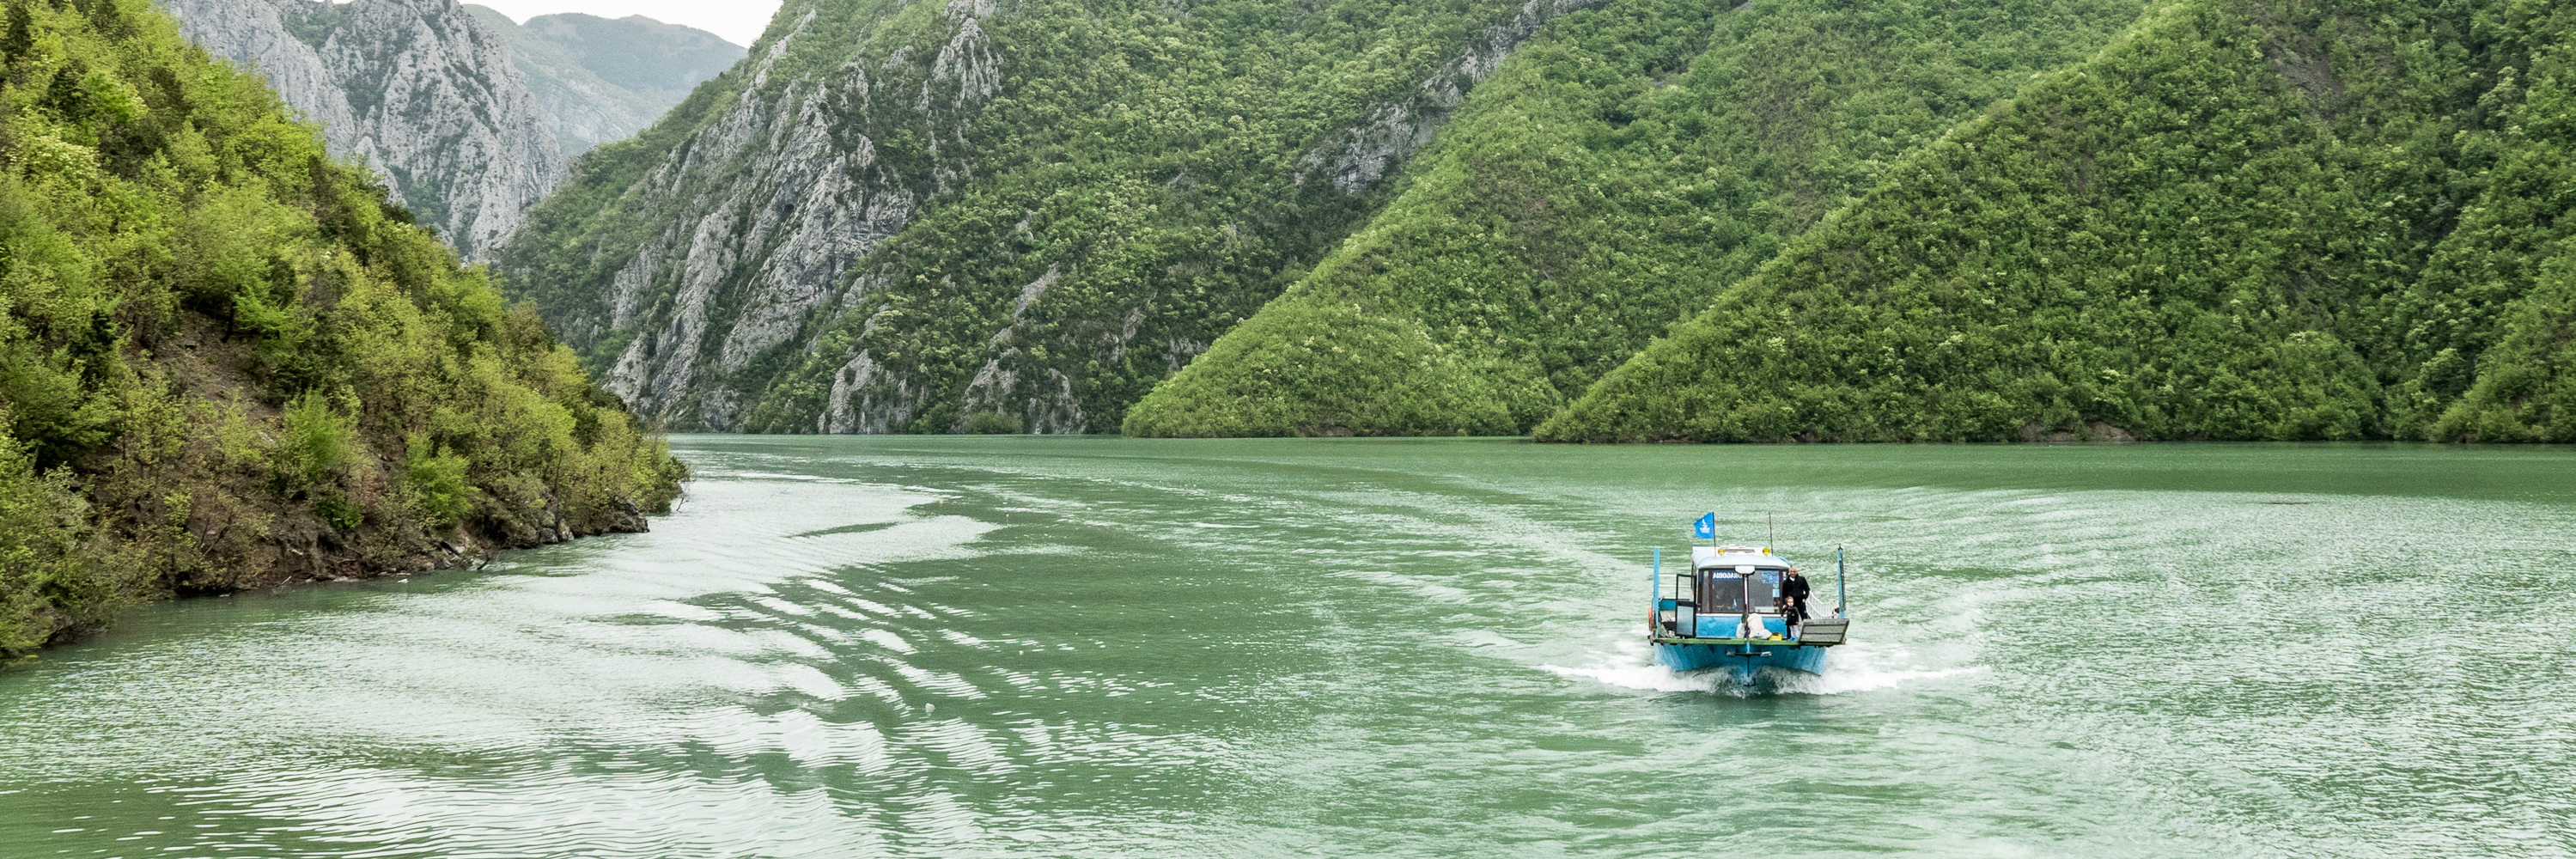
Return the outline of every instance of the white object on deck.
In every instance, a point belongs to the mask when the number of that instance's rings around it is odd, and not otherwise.
[[[1694,546],[1692,550],[1692,569],[1729,568],[1748,565],[1764,569],[1788,569],[1791,565],[1787,560],[1759,547],[1731,546],[1713,547]]]

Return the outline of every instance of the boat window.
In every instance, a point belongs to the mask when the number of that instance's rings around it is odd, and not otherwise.
[[[1749,576],[1740,576],[1730,571],[1706,571],[1696,599],[1699,612],[1704,615],[1742,614],[1748,612],[1760,614],[1776,613],[1775,602],[1780,593],[1781,570],[1760,570]]]
[[[1741,581],[1731,574],[1710,572],[1703,574],[1697,597],[1700,612],[1704,615],[1742,614],[1743,609]]]

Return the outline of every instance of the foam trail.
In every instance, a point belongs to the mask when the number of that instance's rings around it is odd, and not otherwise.
[[[1540,668],[1563,677],[1588,679],[1619,688],[1658,692],[1713,692],[1738,695],[1762,693],[1827,695],[1895,688],[1917,682],[1984,673],[1984,666],[1933,668],[1906,662],[1903,652],[1864,648],[1860,645],[1844,645],[1829,657],[1827,672],[1822,676],[1766,668],[1757,674],[1755,686],[1749,690],[1734,681],[1726,669],[1706,669],[1682,672],[1654,663],[1644,644],[1630,641],[1617,642],[1616,653],[1601,654],[1598,662],[1577,668],[1543,663]]]

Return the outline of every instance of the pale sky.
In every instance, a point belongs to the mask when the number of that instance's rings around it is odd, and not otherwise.
[[[759,36],[780,6],[780,0],[462,0],[468,3],[490,7],[521,22],[538,15],[574,12],[612,18],[640,15],[665,22],[686,25],[708,31],[738,45],[748,46]]]

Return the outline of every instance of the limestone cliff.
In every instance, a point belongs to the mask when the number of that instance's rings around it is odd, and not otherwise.
[[[273,83],[288,106],[321,125],[332,153],[361,160],[385,174],[397,200],[469,258],[479,257],[519,227],[527,211],[562,181],[564,159],[502,38],[475,22],[455,0],[362,0],[338,5],[313,0],[161,0],[180,20],[183,33],[218,56],[253,66]]]

